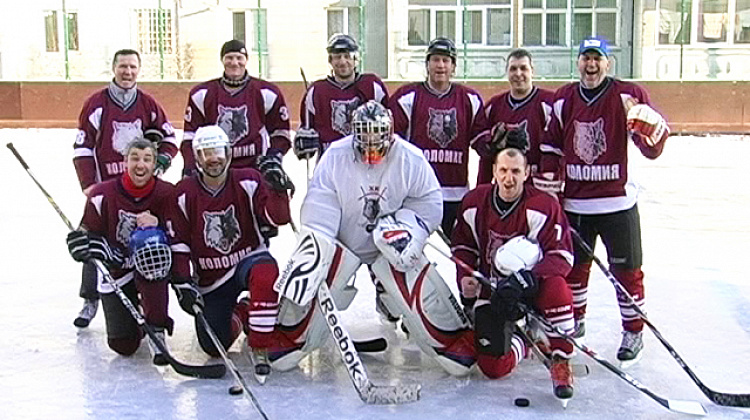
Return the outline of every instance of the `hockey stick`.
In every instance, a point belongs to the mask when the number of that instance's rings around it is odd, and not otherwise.
[[[250,401],[254,406],[263,419],[268,420],[268,417],[260,405],[254,394],[252,392],[239,371],[228,355],[222,344],[209,324],[204,315],[202,309],[195,305],[194,307],[195,316],[202,325],[204,329],[210,338],[214,346],[219,353],[226,367],[234,377],[235,380],[244,392],[243,393]]]
[[[750,394],[737,394],[717,392],[711,389],[702,382],[677,352],[674,348],[662,335],[655,325],[651,323],[641,308],[637,305],[632,296],[594,253],[592,248],[585,241],[576,230],[570,229],[575,240],[583,249],[588,255],[592,257],[596,264],[614,286],[618,294],[624,296],[634,311],[638,314],[660,342],[661,342],[678,364],[709,399],[717,405],[737,407],[750,407]]]
[[[307,93],[309,89],[309,85],[304,71],[300,65],[300,71],[303,81],[305,89],[305,100],[306,102]],[[306,178],[308,186],[311,180],[310,171],[310,158],[306,159]],[[310,128],[309,113],[307,109],[305,109],[305,128],[308,129]]]
[[[143,317],[134,306],[130,300],[111,276],[108,270],[100,260],[92,259],[93,262],[107,283],[111,286],[124,305],[129,311],[137,323],[147,334],[163,354],[172,368],[178,373],[187,376],[202,378],[220,378],[225,375],[226,369],[224,365],[188,365],[180,362],[172,357],[166,346],[156,334],[152,327],[146,323]],[[56,203],[51,196],[38,181],[31,171],[28,165],[15,148],[12,143],[8,143],[7,146],[35,183],[39,188],[56,211],[69,230],[73,231],[75,228]]]
[[[399,404],[417,401],[420,397],[421,384],[391,386],[375,385],[371,382],[348,333],[342,324],[340,314],[331,295],[327,284],[324,280],[320,285],[317,294],[317,302],[326,323],[351,380],[362,401],[368,404]]]
[[[516,325],[516,332],[521,335],[526,342],[528,347],[541,362],[547,370],[550,370],[552,366],[552,359],[540,349],[539,344],[529,336],[529,334],[520,326]],[[589,366],[585,364],[577,364],[569,363],[574,377],[587,377],[590,373]]]
[[[571,336],[549,323],[546,319],[524,304],[519,302],[521,309],[543,325],[550,331],[554,332],[573,345],[595,361],[609,370],[632,386],[648,396],[664,407],[672,411],[687,414],[703,416],[707,414],[706,409],[700,403],[695,401],[666,399],[657,395],[639,381],[630,375],[600,356],[594,351]],[[426,242],[432,247],[468,272],[487,288],[494,289],[494,285],[480,272],[475,270],[470,266],[458,258],[447,254],[429,242]]]

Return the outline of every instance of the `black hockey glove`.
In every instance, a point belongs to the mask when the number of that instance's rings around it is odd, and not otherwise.
[[[498,283],[490,298],[492,310],[505,320],[515,321],[521,319],[524,314],[518,304],[522,300],[533,297],[536,293],[538,286],[535,276],[530,271],[524,270],[520,270],[511,274],[506,278]]]
[[[492,130],[490,145],[491,152],[502,150],[508,148],[515,148],[520,150],[525,153],[529,150],[529,145],[526,131],[523,127],[518,127],[508,130],[504,123],[498,123]]]
[[[165,154],[159,154],[156,159],[155,171],[155,175],[160,176],[168,170],[171,165],[171,160],[172,160],[170,156]]]
[[[318,132],[314,129],[304,128],[300,128],[296,133],[293,143],[293,150],[298,159],[311,159],[320,148],[320,140]]]
[[[82,262],[87,262],[91,257],[89,249],[90,243],[87,232],[80,230],[75,230],[68,233],[66,240],[69,251],[70,254],[75,261]]]
[[[204,301],[202,296],[195,283],[191,279],[185,278],[173,277],[172,287],[175,292],[180,307],[187,313],[194,316],[196,313],[195,309],[196,307],[202,311],[204,307]]]
[[[164,137],[164,136],[161,131],[157,129],[152,128],[146,130],[143,135],[144,138],[149,140],[156,144],[157,147],[163,141]]]
[[[89,233],[88,235],[89,239],[89,250],[91,258],[97,259],[101,261],[109,268],[119,268],[125,263],[125,258],[122,252],[116,247],[111,247],[105,237],[100,236]]]
[[[270,155],[260,156],[257,159],[258,168],[273,190],[281,191],[290,190],[290,194],[294,195],[295,188],[291,180],[282,168],[280,155],[271,154]]]

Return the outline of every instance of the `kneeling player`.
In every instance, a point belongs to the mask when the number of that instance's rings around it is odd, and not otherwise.
[[[174,322],[168,315],[168,268],[152,271],[153,266],[142,272],[134,270],[133,262],[127,252],[131,245],[133,252],[141,249],[146,237],[162,238],[161,242],[165,244],[166,238],[161,228],[165,227],[166,215],[174,189],[173,185],[154,177],[157,153],[155,144],[148,140],[141,138],[133,141],[128,145],[125,157],[126,172],[122,176],[93,186],[88,198],[79,230],[70,232],[67,239],[69,250],[75,260],[83,262],[92,258],[99,259],[107,265],[113,278],[137,308],[139,304],[143,309],[145,320],[163,340],[165,330],[171,334]],[[131,314],[115,294],[113,288],[100,280],[98,285],[105,316],[108,344],[111,349],[122,355],[131,355],[137,350],[143,334]],[[164,365],[167,361],[155,345],[149,341],[154,363]],[[145,231],[140,228],[151,228]],[[131,234],[134,238],[131,244]]]
[[[320,282],[325,280],[337,305],[344,309],[353,298],[356,289],[347,282],[362,263],[371,266],[382,302],[391,314],[403,317],[405,325],[423,350],[435,358],[452,374],[465,374],[474,362],[472,332],[464,315],[447,286],[421,253],[426,239],[439,224],[442,216],[442,195],[436,176],[420,150],[394,134],[390,111],[375,101],[369,101],[355,110],[352,119],[352,134],[333,143],[320,160],[302,206],[302,223],[304,230],[298,246],[277,285],[283,296],[277,329],[298,347],[295,351],[272,354],[273,366],[279,369],[291,369],[306,355],[324,342],[327,331],[319,312],[311,303]]]
[[[194,316],[196,304],[202,309],[208,323],[227,350],[242,331],[246,333],[257,377],[262,383],[270,371],[267,356],[268,348],[272,346],[274,325],[278,311],[278,295],[272,288],[278,274],[278,264],[268,251],[267,233],[290,221],[289,199],[286,188],[291,183],[276,159],[265,160],[259,157],[259,167],[262,173],[250,168],[229,169],[232,157],[229,139],[219,126],[207,126],[197,129],[192,145],[198,172],[178,182],[172,220],[174,232],[173,242],[175,288],[181,308]],[[218,357],[218,352],[201,323],[195,322],[199,343],[206,353]],[[237,302],[239,295],[245,290],[249,291],[249,301],[244,300]]]
[[[573,331],[572,295],[564,279],[571,268],[572,257],[569,227],[557,200],[525,183],[529,175],[529,168],[524,154],[525,144],[509,144],[502,142],[494,152],[493,167],[494,184],[484,184],[469,192],[463,200],[452,239],[452,250],[455,256],[486,276],[498,279],[496,292],[482,288],[469,272],[457,264],[457,278],[464,304],[474,310],[478,366],[490,378],[502,377],[511,372],[525,353],[525,343],[513,334],[515,322],[523,316],[517,304],[520,300],[539,312],[553,325],[568,333]],[[573,385],[571,372],[568,361],[574,351],[572,345],[552,332],[545,331],[553,360],[551,372],[555,396],[564,399],[572,397]],[[514,266],[508,262],[511,256],[521,260],[524,264]],[[535,254],[536,243],[542,251],[538,259]]]

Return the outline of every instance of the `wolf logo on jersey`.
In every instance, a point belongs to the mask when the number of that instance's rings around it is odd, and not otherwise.
[[[604,120],[600,118],[592,123],[574,121],[574,127],[575,131],[574,138],[574,152],[587,164],[593,164],[595,160],[607,151],[606,136],[604,130]]]
[[[142,128],[142,123],[139,118],[132,122],[122,122],[112,121],[113,130],[112,141],[112,148],[124,156],[127,150],[127,147],[130,142],[135,139],[142,136],[143,133]]]
[[[354,98],[347,100],[330,100],[331,110],[331,123],[334,130],[345,136],[351,133],[351,129],[350,122],[352,117],[352,113],[360,104],[359,98]]]
[[[218,109],[219,114],[217,118],[217,125],[225,131],[232,145],[233,145],[240,139],[247,135],[249,131],[249,124],[247,114],[247,104],[236,108],[223,106],[219,104]]]
[[[121,244],[126,248],[128,248],[131,234],[136,227],[136,214],[119,209],[118,214],[118,221],[116,229],[116,235],[117,241]]]
[[[484,257],[486,262],[494,261],[494,256],[497,251],[508,239],[507,237],[496,232],[492,230],[488,230],[488,239]]]
[[[374,227],[380,214],[380,201],[384,196],[387,187],[383,188],[382,193],[379,186],[369,186],[368,191],[361,187],[362,195],[358,200],[363,200],[363,215],[368,221],[367,227]]]
[[[241,233],[240,226],[235,214],[235,209],[234,205],[230,205],[226,210],[215,212],[203,212],[204,228],[204,240],[207,247],[215,249],[224,254],[228,254],[241,237]]]
[[[453,108],[446,110],[437,110],[429,107],[428,134],[429,138],[444,148],[454,140],[456,139],[457,133],[457,112],[455,108]]]

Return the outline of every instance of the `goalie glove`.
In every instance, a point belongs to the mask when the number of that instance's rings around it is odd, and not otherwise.
[[[372,233],[375,245],[389,262],[398,270],[404,272],[411,270],[419,263],[425,243],[430,234],[430,230],[424,221],[411,210],[401,209],[392,215],[381,217]]]
[[[669,128],[665,120],[659,113],[649,106],[644,104],[636,104],[630,108],[627,114],[627,125],[628,129],[640,135],[646,144],[653,147],[668,137],[670,132]]]
[[[202,296],[195,283],[191,279],[187,278],[175,277],[173,280],[172,287],[175,293],[181,308],[187,313],[194,316],[196,312],[195,309],[196,307],[202,311],[204,307],[204,301]]]
[[[257,161],[258,169],[270,185],[273,190],[281,191],[290,190],[292,195],[294,194],[295,188],[291,180],[282,168],[281,157],[275,154],[270,154],[263,156],[258,156]]]
[[[293,150],[298,159],[311,159],[320,148],[320,140],[318,132],[314,129],[306,128],[300,128],[296,133],[293,143]]]

